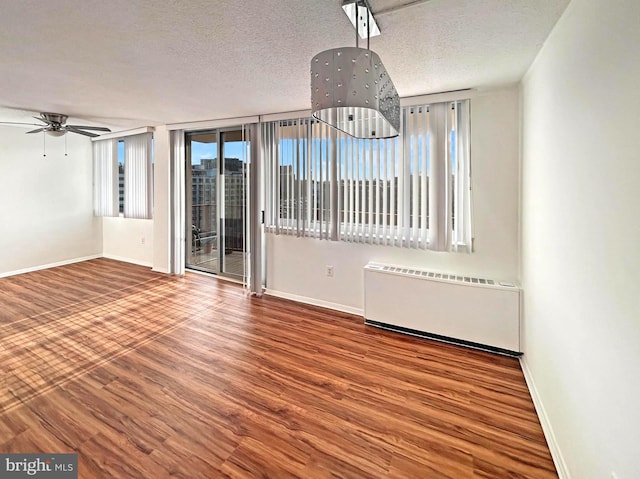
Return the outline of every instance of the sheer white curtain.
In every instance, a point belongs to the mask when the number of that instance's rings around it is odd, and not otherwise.
[[[282,234],[441,251],[471,251],[471,213],[469,135],[469,101],[465,100],[404,108],[401,137],[384,140],[363,140],[336,133],[324,124],[310,119],[295,119],[262,124],[266,190],[266,231]]]
[[[152,133],[145,133],[124,138],[125,148],[125,159],[124,204],[124,216],[130,218],[150,219],[152,216],[152,181],[153,181],[151,156],[152,150]]]
[[[118,216],[119,212],[118,203],[118,173],[117,150],[117,140],[111,139],[109,140],[100,140],[93,142],[93,163],[94,197],[94,216]]]

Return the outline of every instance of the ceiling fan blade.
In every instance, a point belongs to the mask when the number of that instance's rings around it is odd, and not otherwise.
[[[0,121],[0,124],[13,125],[22,125],[37,126],[41,126],[43,125],[30,123],[16,122],[8,122]]]
[[[26,133],[41,133],[39,132],[44,131],[44,128],[37,128],[39,129],[29,131]]]
[[[97,134],[80,130],[74,128],[70,126],[65,126],[66,131],[79,134],[90,137],[95,137],[100,136]]]
[[[67,125],[67,128],[90,130],[101,131],[108,132],[112,131],[109,128],[103,127],[88,126],[72,125]]]

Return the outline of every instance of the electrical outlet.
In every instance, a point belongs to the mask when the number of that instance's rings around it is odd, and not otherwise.
[[[141,237],[141,244],[144,245],[145,245],[145,237]]]
[[[326,265],[326,276],[331,277],[335,276],[334,275],[334,267],[330,265]]]

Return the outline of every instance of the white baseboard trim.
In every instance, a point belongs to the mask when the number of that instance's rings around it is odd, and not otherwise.
[[[95,259],[102,257],[101,253],[100,254],[92,255],[78,258],[74,258],[57,262],[45,264],[8,272],[0,273],[0,278],[2,278],[22,274],[37,271],[71,264],[84,261]]]
[[[161,273],[166,274],[170,274],[169,270],[165,268],[160,268],[152,267],[152,271]]]
[[[141,261],[136,260],[134,259],[122,257],[115,255],[104,254],[102,257],[109,259],[120,261],[147,267],[151,268],[153,266],[152,263]]]
[[[306,304],[317,306],[342,312],[348,313],[360,316],[364,316],[364,312],[363,309],[356,308],[336,303],[329,302],[312,298],[279,291],[268,289],[263,293],[272,296],[290,300]]]
[[[561,452],[550,422],[540,396],[535,385],[533,377],[526,361],[524,354],[520,359],[521,368],[523,372],[525,380],[529,390],[546,439],[555,466],[560,479],[571,479],[569,471]]]

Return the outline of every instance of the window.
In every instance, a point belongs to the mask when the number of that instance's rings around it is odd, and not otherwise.
[[[125,180],[125,166],[124,168],[125,157],[124,140],[118,140],[117,152],[118,156],[118,187],[119,209],[119,213],[122,214],[124,213],[124,194],[125,190],[124,186]]]
[[[468,100],[403,108],[403,130],[398,138],[382,140],[366,140],[349,137],[314,119],[299,119],[262,124],[263,150],[266,154],[265,163],[267,200],[266,217],[267,230],[279,234],[292,234],[327,239],[437,250],[470,250],[469,105]]]
[[[123,212],[125,217],[148,219],[152,217],[152,188],[153,184],[152,171],[152,135],[148,133],[139,135],[129,136],[124,139],[124,154],[125,158],[124,173],[124,201]]]
[[[267,124],[263,124],[263,128],[270,130],[268,134],[273,144],[273,154],[267,167],[269,178],[267,179],[268,197],[271,202],[270,217],[269,223],[277,232],[294,230],[305,236],[328,237],[329,231],[328,222],[331,216],[329,169],[330,163],[330,128],[323,123],[308,118]]]
[[[94,212],[96,216],[117,216],[122,213],[125,217],[136,218],[151,218],[152,206],[153,162],[152,137],[151,133],[143,133],[125,137],[124,139],[108,139],[95,141],[93,150],[94,164]]]

